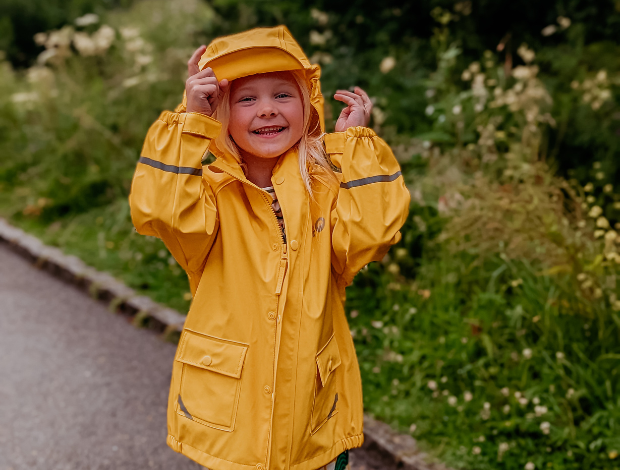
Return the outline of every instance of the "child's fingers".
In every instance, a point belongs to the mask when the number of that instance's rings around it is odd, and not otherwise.
[[[334,99],[343,102],[348,105],[351,106],[363,106],[363,103],[361,103],[361,98],[360,101],[359,101],[353,97],[348,94],[346,94],[338,92],[334,95]]]
[[[188,62],[188,76],[190,77],[194,75],[200,71],[198,64],[202,55],[206,49],[206,45],[202,45],[197,49],[195,50]]]
[[[337,90],[336,95],[346,96],[354,100],[358,105],[362,106],[365,104],[364,103],[361,96],[357,94],[344,90]]]

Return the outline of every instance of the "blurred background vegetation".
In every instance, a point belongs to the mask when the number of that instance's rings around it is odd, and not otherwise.
[[[361,85],[375,101],[372,127],[392,145],[412,194],[411,212],[400,242],[383,261],[364,268],[348,291],[347,313],[360,358],[366,410],[419,440],[431,455],[458,469],[620,469],[620,300],[618,296],[620,208],[620,43],[620,0],[458,1],[278,1],[202,0],[141,2],[134,0],[4,0],[0,12],[0,214],[49,242],[120,278],[138,290],[185,312],[191,300],[185,275],[158,240],[134,234],[127,205],[130,181],[147,128],[162,110],[174,107],[181,100],[188,58],[199,43],[256,26],[286,24],[314,62],[322,64],[329,131],[341,107],[330,97],[337,88]]]

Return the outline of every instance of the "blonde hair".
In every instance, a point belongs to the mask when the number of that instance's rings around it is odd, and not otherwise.
[[[312,186],[312,179],[318,179],[320,174],[324,175],[330,180],[338,182],[327,156],[323,143],[324,134],[321,130],[318,114],[311,104],[310,99],[310,91],[307,83],[301,72],[290,71],[301,92],[303,111],[303,120],[304,124],[302,137],[297,143],[299,168],[301,177],[307,190],[312,198],[313,193]],[[232,154],[246,172],[246,166],[242,159],[239,149],[228,131],[228,127],[230,119],[230,91],[232,87],[229,86],[212,116],[222,124],[222,131],[215,141],[217,148]]]

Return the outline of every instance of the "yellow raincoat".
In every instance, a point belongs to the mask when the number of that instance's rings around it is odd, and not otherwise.
[[[391,245],[400,239],[399,230],[406,218],[410,198],[398,164],[387,144],[369,128],[357,127],[325,136],[326,149],[333,163],[341,169],[339,186],[320,176],[321,168],[310,169],[319,175],[313,181],[314,201],[309,195],[300,176],[296,148],[281,156],[271,178],[284,215],[287,237],[286,245],[272,208],[270,195],[247,180],[235,159],[212,144],[221,130],[221,123],[200,113],[186,113],[184,103],[174,112],[163,112],[148,133],[132,184],[130,199],[132,219],[138,232],[161,238],[188,275],[193,298],[174,362],[168,408],[168,446],[212,470],[314,470],[334,460],[344,450],[361,446],[363,439],[363,407],[360,374],[353,343],[343,307],[345,288],[365,264],[383,257]],[[199,65],[212,67],[218,79],[233,79],[258,73],[295,69],[304,71],[311,90],[311,102],[323,122],[323,102],[319,83],[320,67],[311,64],[285,27],[252,30],[212,41]],[[201,159],[208,150],[218,157],[213,164],[202,166]]]

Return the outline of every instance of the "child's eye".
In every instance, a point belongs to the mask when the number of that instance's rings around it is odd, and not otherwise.
[[[240,99],[239,102],[249,102],[255,99],[252,97],[244,97]]]
[[[291,95],[287,93],[281,93],[277,95],[276,94],[276,98],[286,98],[291,97]]]

